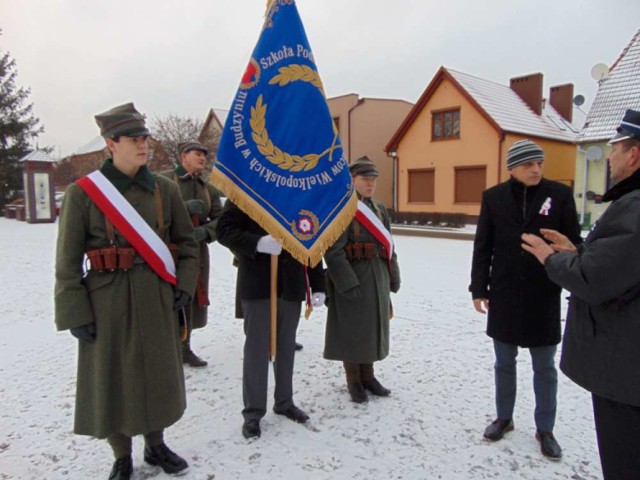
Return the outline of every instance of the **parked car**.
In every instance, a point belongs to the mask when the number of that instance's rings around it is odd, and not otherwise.
[[[55,203],[55,207],[56,215],[59,215],[64,195],[64,192],[56,192],[54,196]]]

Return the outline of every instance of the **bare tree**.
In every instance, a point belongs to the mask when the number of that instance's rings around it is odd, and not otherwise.
[[[179,163],[179,158],[178,145],[183,142],[196,140],[199,138],[203,125],[202,121],[194,118],[182,117],[172,113],[164,117],[153,117],[150,127],[152,135],[163,147],[169,159],[176,165]]]

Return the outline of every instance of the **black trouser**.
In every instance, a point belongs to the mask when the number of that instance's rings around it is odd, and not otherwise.
[[[244,347],[243,372],[243,392],[244,408],[242,413],[245,420],[254,419],[260,419],[266,414],[267,398],[269,358],[270,306],[269,299],[259,299],[257,300],[242,300],[242,309],[244,316],[244,329],[246,337]],[[284,410],[293,405],[293,391],[292,378],[294,366],[296,332],[299,321],[301,309],[301,302],[278,299],[277,310],[277,321],[276,356],[273,365],[275,381],[274,397],[275,401],[274,408],[278,410]]]
[[[640,408],[611,400],[592,394],[595,423],[599,450],[604,480],[640,480]]]
[[[132,455],[132,438],[126,435],[118,433],[114,433],[107,437],[108,442],[112,448],[115,458],[118,459]],[[157,446],[163,443],[163,430],[153,432],[144,435],[146,445],[151,446]]]

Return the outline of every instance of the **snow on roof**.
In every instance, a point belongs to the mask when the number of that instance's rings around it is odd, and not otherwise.
[[[222,126],[223,127],[224,127],[229,111],[229,110],[216,109],[214,108],[213,110],[216,116],[220,122]]]
[[[102,136],[97,136],[87,143],[78,149],[73,155],[78,155],[96,152],[100,151],[106,147],[106,142]]]
[[[640,28],[612,67],[608,77],[600,81],[598,91],[587,116],[585,125],[578,137],[577,141],[581,143],[586,142],[593,142],[609,140],[614,134],[626,110],[630,108],[640,109]]]
[[[51,163],[55,163],[57,160],[52,159],[47,153],[41,150],[34,150],[19,160],[19,162],[32,161],[44,162]]]
[[[548,102],[544,101],[542,114],[538,115],[530,109],[526,103],[507,85],[500,84],[471,75],[447,68],[452,77],[472,96],[485,111],[499,126],[503,131],[562,141],[574,142],[579,130],[560,115]]]

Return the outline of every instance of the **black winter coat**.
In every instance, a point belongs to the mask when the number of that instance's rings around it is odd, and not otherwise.
[[[555,229],[565,235],[575,244],[582,243],[574,198],[570,188],[560,183],[544,179],[535,187],[528,187],[512,178],[484,191],[474,244],[470,291],[474,299],[481,298],[489,299],[487,335],[498,341],[527,348],[554,345],[560,343],[560,298],[561,288],[549,279],[543,267],[534,256],[522,249],[521,234],[526,233],[538,234],[541,228]],[[542,208],[545,203],[550,203],[549,209]]]
[[[236,290],[236,298],[242,300],[268,299],[270,295],[270,254],[258,253],[256,249],[259,239],[268,233],[234,204],[228,200],[218,221],[216,233],[218,242],[231,250],[234,254],[238,262],[238,268]],[[279,256],[277,293],[279,298],[290,301],[305,301],[305,289],[304,266],[283,249]],[[316,267],[307,269],[312,292],[325,292],[324,277],[321,261]]]
[[[571,292],[560,366],[561,370],[576,383],[596,395],[640,408],[640,170],[633,175],[620,182],[605,194],[605,201],[614,200],[599,220],[579,250],[579,254],[557,253],[550,256],[546,263],[546,270],[552,279]]]

